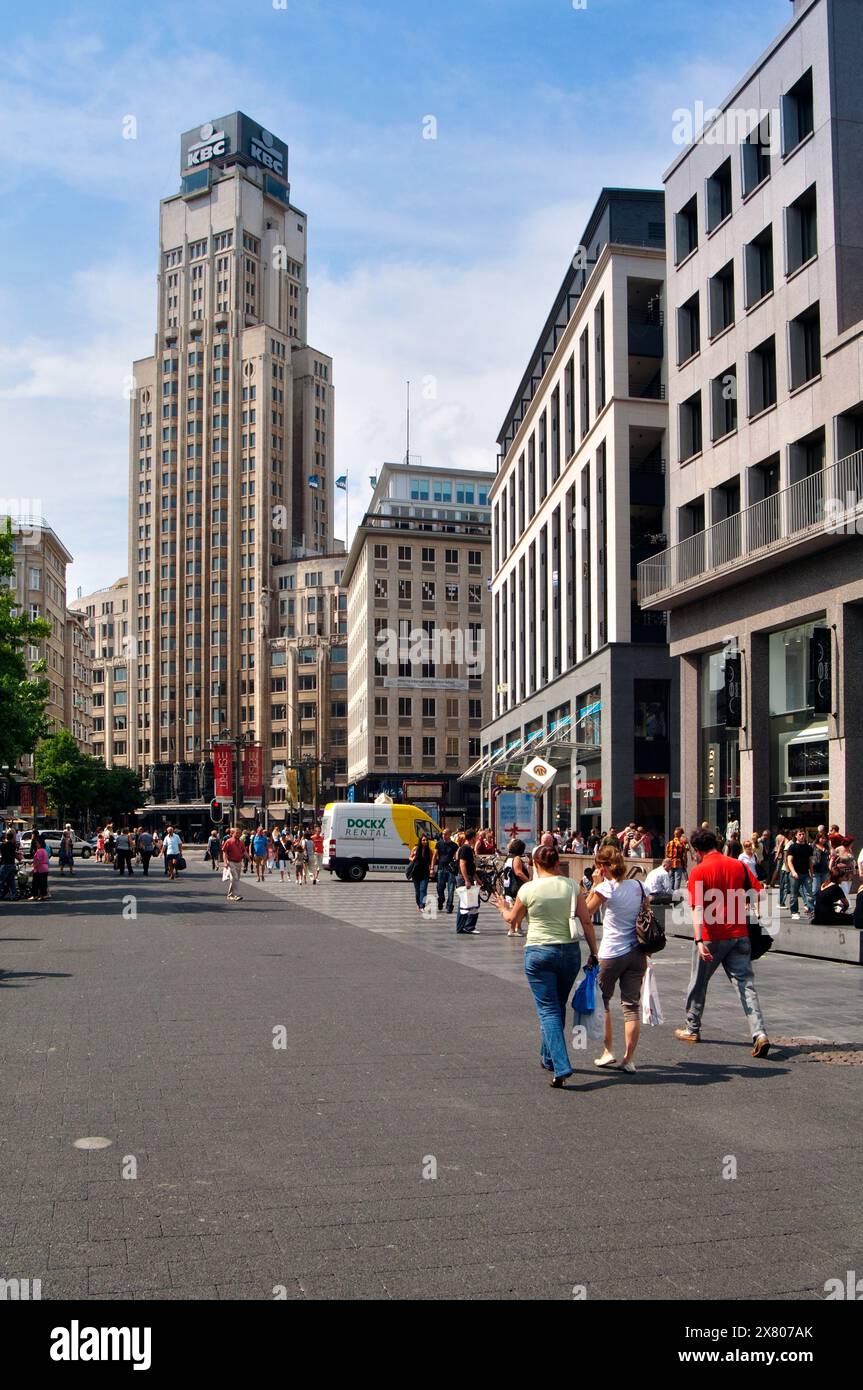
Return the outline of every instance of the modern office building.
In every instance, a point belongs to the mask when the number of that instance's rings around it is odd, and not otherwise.
[[[863,674],[863,153],[863,13],[857,0],[797,0],[787,25],[731,92],[710,125],[681,153],[666,175],[668,270],[670,465],[669,548],[640,566],[639,596],[645,614],[670,613],[671,652],[680,658],[682,690],[682,806],[685,823],[739,821],[742,830],[840,823],[859,837],[863,791],[863,729],[859,697]]]
[[[103,761],[107,767],[136,767],[134,748],[136,722],[135,639],[130,631],[129,580],[123,577],[107,588],[76,599],[70,605],[70,609],[86,623],[89,644],[88,651],[91,669],[92,731],[92,753]]]
[[[478,786],[458,779],[480,752],[480,731],[490,705],[491,671],[486,642],[490,619],[491,534],[489,498],[494,473],[385,462],[380,471],[369,509],[356,533],[340,580],[348,595],[348,798],[364,802],[382,793],[425,806],[437,819],[457,826],[479,815]]]
[[[270,751],[265,763],[265,785],[269,790],[269,816],[278,821],[301,807],[321,809],[327,800],[345,800],[347,781],[347,683],[347,593],[341,581],[347,558],[344,549],[331,555],[314,555],[275,566],[272,572],[269,704],[264,709],[264,747]]]
[[[307,342],[307,217],[291,203],[287,145],[242,113],[236,112],[183,134],[181,141],[181,187],[161,202],[155,352],[134,364],[130,430],[130,596],[137,693],[136,757],[155,805],[205,808],[213,789],[212,743],[228,736],[262,744],[269,720],[269,612],[261,612],[273,587],[273,570],[296,556],[333,553],[333,391],[331,359]]]
[[[618,826],[632,819],[661,832],[676,819],[676,695],[662,614],[643,615],[635,603],[636,565],[663,544],[667,426],[664,331],[665,240],[663,195],[660,191],[604,188],[540,334],[499,434],[499,467],[492,491],[494,706],[482,732],[482,756],[470,773],[481,778],[484,798],[517,777],[527,760],[538,754],[558,770],[541,811],[545,826]]]

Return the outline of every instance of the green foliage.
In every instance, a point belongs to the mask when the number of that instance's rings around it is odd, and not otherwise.
[[[34,761],[34,778],[45,787],[48,799],[59,819],[94,817],[102,821],[108,820],[121,821],[131,815],[141,803],[141,776],[133,769],[119,768],[108,769],[101,760],[82,753],[71,734],[65,729],[44,738],[37,748]]]
[[[2,581],[15,575],[14,549],[11,523],[7,518],[5,528],[0,529],[0,708],[4,712],[0,724],[0,766],[13,768],[21,757],[32,752],[38,741],[48,730],[45,708],[49,692],[48,682],[40,678],[45,663],[35,663],[33,676],[28,676],[25,652],[27,645],[42,642],[51,632],[50,624],[43,619],[32,620],[24,613],[14,613],[17,594]]]

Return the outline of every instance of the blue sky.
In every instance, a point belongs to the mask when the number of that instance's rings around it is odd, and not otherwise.
[[[177,190],[180,132],[239,107],[289,143],[292,198],[309,215],[310,341],[335,357],[337,471],[351,473],[351,529],[370,495],[368,477],[380,461],[404,452],[404,379],[416,382],[412,446],[424,462],[493,468],[497,430],[588,214],[603,184],[657,186],[674,155],[672,111],[719,101],[792,14],[787,0],[589,0],[583,10],[564,0],[292,0],[282,10],[270,0],[15,5],[4,0],[4,68],[0,77],[0,238],[7,275],[0,289],[0,432],[3,466],[0,496],[35,498],[75,557],[70,586],[99,587],[126,573],[127,406],[124,396],[132,360],[153,350],[158,199]],[[122,138],[127,115],[138,122],[135,140]],[[436,119],[437,139],[423,139],[423,120]]]

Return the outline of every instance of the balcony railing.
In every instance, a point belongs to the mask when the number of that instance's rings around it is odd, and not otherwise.
[[[638,601],[641,606],[728,572],[739,569],[798,542],[822,535],[859,534],[859,514],[863,508],[863,449],[713,525],[653,557],[643,560],[638,567]]]

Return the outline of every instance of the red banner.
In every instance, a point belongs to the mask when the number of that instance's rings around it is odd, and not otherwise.
[[[37,813],[41,816],[47,815],[47,795],[44,787],[40,784],[35,787]]]
[[[214,794],[216,799],[233,801],[233,747],[227,745],[216,745],[213,750],[214,766]]]
[[[259,745],[253,745],[243,749],[243,782],[244,800],[256,802],[261,800],[263,795],[263,748]]]
[[[20,787],[20,808],[23,815],[32,815],[33,807],[33,787],[29,784],[22,784]]]

